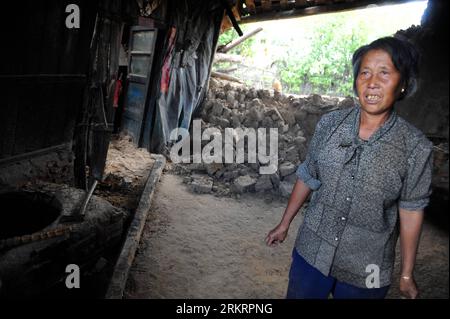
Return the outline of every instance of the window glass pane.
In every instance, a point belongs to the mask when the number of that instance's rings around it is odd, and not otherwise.
[[[139,75],[142,76],[146,77],[148,73],[149,70],[150,56],[146,55],[132,55],[131,60],[131,74]]]
[[[151,51],[152,42],[153,42],[154,31],[137,31],[133,33],[133,51]]]

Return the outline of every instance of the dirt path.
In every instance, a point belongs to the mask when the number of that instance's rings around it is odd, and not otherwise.
[[[179,176],[164,174],[154,196],[154,208],[147,221],[140,247],[130,274],[126,294],[127,298],[283,298],[285,293],[291,252],[296,231],[291,231],[285,243],[275,249],[265,246],[263,241],[267,231],[278,222],[284,206],[281,202],[266,203],[263,199],[248,195],[240,199],[222,198],[207,194],[200,195],[189,192]],[[292,229],[298,226],[297,222]]]
[[[174,175],[164,174],[158,186],[154,199],[154,209],[150,212],[137,255],[130,273],[125,294],[125,298],[284,298],[290,262],[290,256],[297,229],[301,219],[300,215],[294,220],[288,237],[284,244],[274,249],[266,246],[263,242],[266,232],[277,223],[285,207],[285,201],[271,201],[255,195],[246,195],[238,199],[217,197],[207,194],[200,195],[191,193],[182,182],[182,178]],[[418,277],[424,298],[448,298],[448,234],[437,230],[431,225],[426,223],[418,260]],[[397,290],[392,288],[389,297],[398,297]]]

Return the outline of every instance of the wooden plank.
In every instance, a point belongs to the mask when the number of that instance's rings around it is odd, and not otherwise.
[[[242,17],[240,23],[242,24],[263,21],[286,19],[297,17],[307,16],[325,13],[349,11],[358,8],[366,7],[371,4],[384,5],[391,4],[387,1],[383,0],[368,0],[336,2],[324,5],[309,6],[301,7],[305,0],[296,0],[296,8],[288,11],[275,11],[258,13]],[[408,2],[408,0],[400,0],[395,3],[403,3]]]
[[[140,240],[149,211],[151,207],[153,197],[156,187],[166,163],[164,156],[156,154],[154,163],[148,178],[137,208],[130,226],[128,230],[126,238],[115,266],[109,286],[106,294],[105,299],[122,299],[130,268],[131,268]]]
[[[214,62],[237,62],[235,63],[243,62],[244,60],[244,58],[240,55],[228,54],[217,52],[216,52],[214,56]]]
[[[215,71],[211,71],[211,76],[214,77],[230,81],[240,83],[242,84],[243,82],[239,79],[230,75],[221,73]]]

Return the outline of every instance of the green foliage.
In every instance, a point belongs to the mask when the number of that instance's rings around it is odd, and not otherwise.
[[[352,83],[353,79],[351,60],[354,51],[359,47],[381,37],[391,35],[398,30],[408,27],[420,20],[421,13],[426,3],[419,6],[400,5],[389,7],[381,7],[292,19],[265,22],[242,25],[244,33],[257,27],[262,27],[263,31],[234,48],[230,53],[245,56],[245,60],[234,73],[230,73],[255,86],[263,88],[271,88],[274,80],[280,80],[285,93],[304,94],[314,93],[341,96],[353,95]],[[239,37],[234,29],[230,29],[219,37],[219,44],[225,45]],[[228,65],[222,65],[221,68],[226,69]]]
[[[354,51],[362,45],[367,43],[367,36],[368,32],[366,24],[361,23],[354,25],[346,16],[340,15],[331,18],[317,26],[312,34],[310,51],[305,55],[300,56],[295,52],[291,52],[277,63],[285,67],[279,67],[279,73],[281,78],[281,82],[285,91],[293,93],[303,94],[312,92],[333,95],[352,95],[352,73],[351,58]]]
[[[237,35],[236,31],[232,28],[226,31],[219,36],[218,43],[220,45],[225,45],[229,43],[238,38],[238,33]]]

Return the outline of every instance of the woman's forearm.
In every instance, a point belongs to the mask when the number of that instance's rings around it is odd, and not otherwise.
[[[298,212],[299,210],[306,200],[311,192],[311,190],[301,179],[297,179],[290,197],[286,208],[281,221],[280,224],[284,225],[284,226],[288,227]]]
[[[420,237],[421,230],[423,222],[423,211],[409,211],[402,209],[399,210],[400,218],[400,233],[401,255],[402,264],[401,269],[401,276],[412,277],[413,273],[417,250]]]

